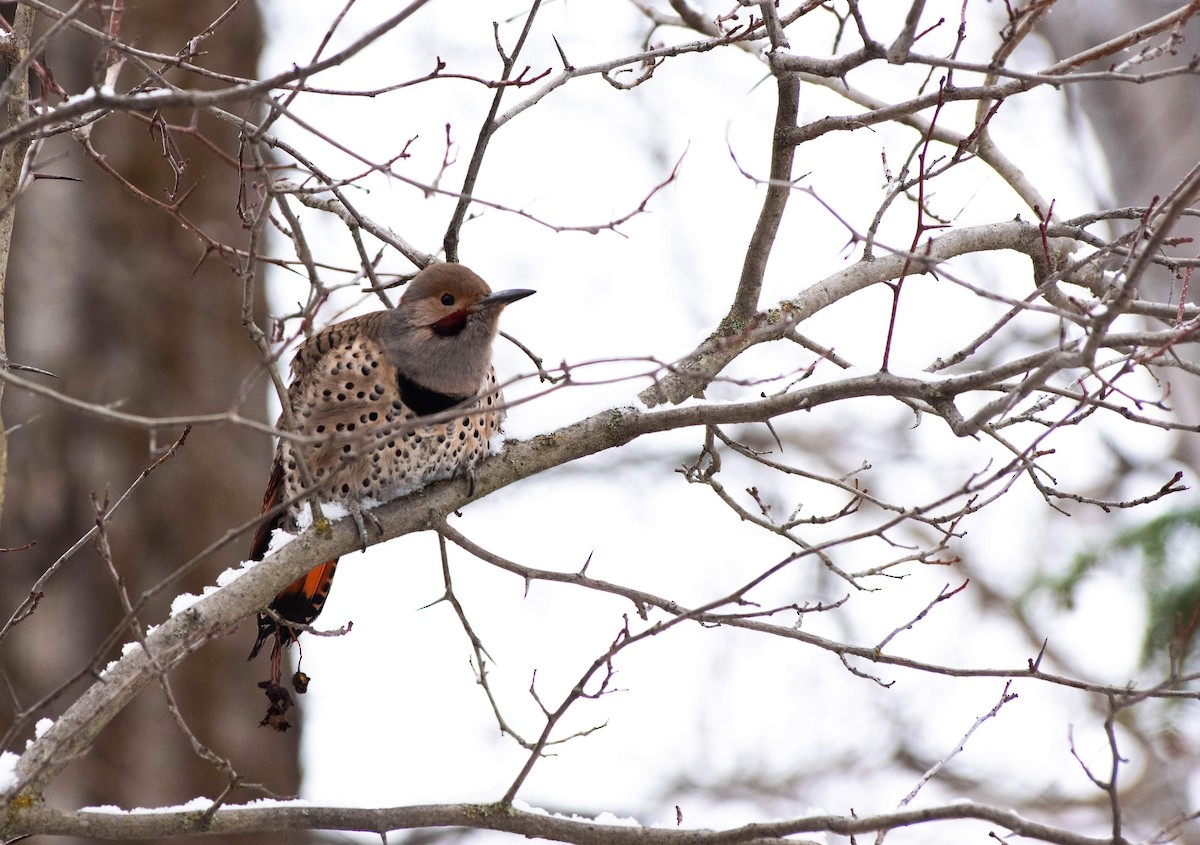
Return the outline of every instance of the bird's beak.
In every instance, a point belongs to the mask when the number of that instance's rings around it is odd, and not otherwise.
[[[529,289],[511,289],[492,293],[474,304],[473,311],[481,311],[496,307],[501,307],[527,297],[537,292]]]

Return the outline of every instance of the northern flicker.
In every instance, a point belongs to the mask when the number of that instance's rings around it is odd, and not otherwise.
[[[490,441],[499,431],[504,414],[491,359],[500,314],[505,306],[534,293],[520,288],[493,293],[479,275],[458,264],[436,263],[416,274],[395,309],[371,313],[334,324],[302,343],[292,362],[288,402],[298,433],[320,439],[300,445],[281,437],[263,504],[264,513],[306,492],[304,467],[320,502],[342,504],[355,520],[365,549],[364,506],[397,498],[430,483],[469,472],[488,451]],[[308,626],[318,616],[326,599],[338,562],[335,558],[316,567],[278,593],[269,607],[278,618]],[[282,648],[296,639],[299,632],[261,613],[251,660],[272,636],[272,683],[278,686]],[[304,501],[299,501],[282,514],[259,524],[249,558],[257,561],[265,555],[274,528],[295,529]],[[422,419],[440,414],[441,420],[423,424]]]

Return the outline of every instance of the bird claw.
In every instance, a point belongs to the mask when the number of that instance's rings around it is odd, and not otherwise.
[[[356,502],[350,509],[350,513],[357,529],[362,551],[365,552],[369,544],[369,539],[365,521],[370,522],[380,537],[384,532],[382,523],[371,511],[362,509]]]
[[[473,498],[475,494],[476,484],[476,472],[473,466],[465,468],[461,468],[455,471],[454,477],[459,478],[464,478],[468,484],[468,497]]]

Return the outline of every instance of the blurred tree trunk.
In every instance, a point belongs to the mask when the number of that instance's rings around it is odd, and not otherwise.
[[[1071,86],[1070,93],[1080,113],[1089,121],[1106,155],[1116,201],[1144,207],[1183,178],[1196,163],[1196,145],[1180,141],[1193,135],[1195,110],[1200,107],[1200,88],[1194,75],[1181,75],[1149,85],[1110,81],[1089,82]],[[1042,20],[1042,30],[1060,59],[1107,39],[1115,37],[1181,7],[1179,0],[1060,0]],[[1150,59],[1130,70],[1131,74],[1148,73],[1187,64],[1189,57],[1200,51],[1200,18],[1192,18],[1181,33],[1185,39],[1178,49]],[[1108,71],[1114,61],[1104,60],[1085,70]],[[1183,221],[1192,235],[1198,234],[1196,223]],[[1155,45],[1167,45],[1168,34],[1153,40]],[[1136,57],[1127,51],[1123,56],[1127,61]]]
[[[1071,86],[1070,93],[1078,114],[1089,123],[1107,159],[1115,206],[1150,206],[1163,197],[1196,165],[1195,116],[1200,110],[1200,88],[1194,75],[1186,74],[1144,85],[1126,82],[1098,81]],[[1090,45],[1116,36],[1181,7],[1178,0],[1060,0],[1042,20],[1042,31],[1060,59],[1076,53]],[[1184,40],[1174,48],[1141,63],[1130,71],[1136,75],[1186,65],[1189,58],[1200,51],[1200,16],[1193,16],[1179,34]],[[1145,286],[1154,285],[1153,296],[1165,301],[1178,300],[1184,283],[1163,269],[1153,268],[1147,275]],[[1200,398],[1185,390],[1174,391],[1170,401],[1182,419],[1196,419],[1200,412]],[[1195,257],[1200,236],[1200,221],[1186,217],[1176,224],[1176,234],[1193,237],[1194,241],[1175,250],[1176,255]],[[1196,438],[1179,438],[1179,458],[1194,467],[1200,466],[1200,441]],[[1191,279],[1187,300],[1196,302],[1200,278]],[[1106,61],[1084,70],[1108,70],[1113,61]],[[1170,37],[1165,34],[1152,43],[1167,46]],[[1127,52],[1126,61],[1136,57]]]
[[[1194,75],[1182,75],[1147,85],[1107,81],[1079,84],[1069,88],[1076,110],[1089,123],[1107,159],[1114,206],[1148,206],[1156,203],[1196,165],[1195,115],[1200,112],[1200,88]],[[1060,0],[1042,22],[1042,30],[1058,57],[1063,59],[1092,45],[1117,36],[1180,7],[1178,0]],[[1128,816],[1188,814],[1193,810],[1186,785],[1197,763],[1188,743],[1180,742],[1164,746],[1179,753],[1147,762],[1138,779],[1127,782],[1122,791],[1123,810]],[[1182,45],[1133,69],[1133,73],[1147,73],[1186,64],[1200,41],[1200,19],[1193,17],[1180,33],[1185,39]],[[1181,280],[1157,267],[1147,274],[1143,294],[1161,301],[1178,301],[1183,289]],[[1200,398],[1190,389],[1173,390],[1167,400],[1182,421],[1200,419]],[[1179,437],[1175,446],[1177,458],[1191,467],[1200,467],[1200,438]],[[1200,226],[1194,218],[1184,218],[1177,223],[1174,233],[1200,238]],[[1179,843],[1200,843],[1196,832],[1181,827]],[[1195,303],[1200,278],[1194,278],[1186,298]],[[1177,251],[1176,255],[1196,255],[1195,241]],[[1107,71],[1114,62],[1107,60],[1085,70]],[[1164,35],[1152,43],[1165,45],[1169,39]],[[1119,455],[1121,445],[1113,444]]]
[[[18,207],[8,295],[8,349],[12,360],[54,371],[53,387],[77,398],[147,415],[207,413],[230,409],[260,362],[240,323],[242,283],[229,266],[167,215],[138,200],[84,155],[77,140],[59,135],[44,146],[37,170],[82,181],[37,181]],[[0,557],[6,568],[0,591],[5,619],[41,573],[94,524],[91,496],[115,498],[179,436],[179,430],[148,432],[103,422],[9,387],[4,396],[4,422],[10,431],[10,467],[0,546],[37,545]],[[220,426],[195,430],[180,453],[150,476],[114,518],[109,533],[114,560],[134,599],[228,530],[258,512],[272,446],[264,435]],[[221,772],[198,756],[171,717],[159,687],[149,689],[106,730],[94,751],[70,765],[53,798],[62,805],[173,805],[199,795],[217,796],[227,782]],[[201,742],[232,761],[240,775],[283,796],[298,788],[297,736],[276,734],[257,725],[265,704],[255,683],[264,672],[245,663],[253,632],[244,628],[190,660],[170,677],[183,716]],[[98,553],[89,546],[70,559],[51,582],[36,613],[12,633],[0,657],[18,709],[29,706],[90,662],[97,646],[122,618],[116,590]],[[195,186],[182,211],[218,241],[245,245],[237,214],[238,173],[191,137],[178,135],[185,189]],[[93,142],[111,165],[152,198],[166,199],[174,179],[160,136],[141,121],[115,114],[95,126]],[[227,9],[229,0],[197,0],[187,3],[130,3],[125,11],[121,38],[148,50],[173,54]],[[253,77],[264,34],[257,7],[247,1],[202,46],[197,63],[227,73]],[[67,32],[53,38],[43,61],[68,92],[91,87],[103,59],[94,41]],[[198,590],[246,553],[245,536],[203,562],[144,612],[143,626],[161,618],[175,593]],[[236,159],[237,137],[230,127],[201,119],[203,133]],[[238,407],[247,417],[267,418],[263,381],[258,380]],[[108,5],[93,9],[91,25],[104,29]],[[0,721],[10,721],[15,704],[5,695]],[[245,800],[262,794],[238,789],[230,800]],[[191,114],[164,115],[170,122],[188,124]],[[97,669],[116,656],[99,654]]]

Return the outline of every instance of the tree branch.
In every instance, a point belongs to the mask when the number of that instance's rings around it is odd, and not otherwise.
[[[385,833],[394,830],[455,827],[506,832],[516,836],[583,845],[787,845],[791,837],[807,833],[830,833],[847,836],[953,820],[973,819],[997,825],[1012,834],[1056,845],[1111,845],[1111,839],[1090,837],[1026,818],[1008,809],[969,802],[956,803],[870,816],[816,815],[718,830],[698,830],[612,825],[493,804],[426,805],[373,809],[309,806],[243,806],[227,805],[214,814],[202,832],[207,834],[270,833],[288,830],[331,830]],[[126,814],[86,811],[67,813],[35,806],[7,814],[0,823],[0,835],[8,836],[24,834],[73,835],[110,839],[147,839],[173,835],[195,829],[204,812],[197,810]]]

